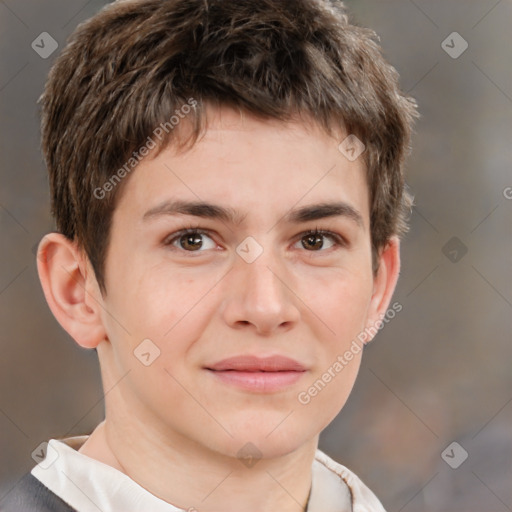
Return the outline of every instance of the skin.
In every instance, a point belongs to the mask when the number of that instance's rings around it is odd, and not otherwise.
[[[178,153],[171,145],[154,158],[147,156],[130,176],[114,214],[106,267],[106,295],[102,297],[89,262],[73,242],[54,232],[45,236],[39,247],[38,268],[46,299],[57,320],[82,348],[97,347],[105,393],[106,417],[79,452],[119,469],[156,496],[185,510],[193,506],[202,512],[280,510],[284,512],[306,508],[311,482],[311,467],[320,433],[341,410],[351,391],[360,365],[361,351],[306,405],[296,398],[327,371],[364,329],[374,324],[385,314],[399,274],[399,242],[393,237],[381,253],[378,274],[372,273],[368,189],[362,157],[350,163],[337,148],[346,135],[329,136],[314,123],[265,121],[224,109],[209,112],[209,126],[204,136],[190,150]],[[285,389],[269,393],[242,390],[220,380],[204,367],[239,354],[290,356],[307,368],[298,381]],[[209,202],[240,211],[239,223],[187,215],[154,215],[144,220],[144,213],[169,199]],[[294,208],[342,200],[360,215],[360,223],[346,215],[290,223],[285,216]],[[161,354],[147,367],[133,353],[143,339],[151,339]],[[247,263],[235,250],[250,235],[264,250],[253,263]],[[236,453],[250,441],[263,458],[248,468]],[[187,236],[166,244],[179,230],[192,227],[208,232],[187,245]],[[307,237],[308,230],[332,230],[346,241],[338,246],[331,237]]]

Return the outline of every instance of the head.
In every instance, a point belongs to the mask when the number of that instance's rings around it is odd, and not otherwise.
[[[404,183],[404,159],[408,152],[415,103],[399,92],[397,72],[383,59],[374,33],[349,23],[341,2],[325,0],[266,0],[255,3],[196,0],[132,0],[113,3],[77,28],[52,69],[42,97],[42,146],[49,175],[56,230],[41,241],[38,267],[46,298],[58,321],[82,347],[98,349],[105,389],[117,384],[106,400],[107,417],[137,410],[137,420],[162,434],[186,436],[222,454],[234,454],[249,440],[267,456],[289,451],[317,435],[342,408],[355,380],[362,351],[355,352],[341,371],[330,370],[363,331],[383,318],[399,274],[399,242],[411,202]],[[212,368],[223,359],[241,355],[292,357],[304,368],[297,381],[272,392],[248,390],[218,378]],[[297,396],[328,371],[333,380],[312,400],[297,400]],[[342,143],[349,135],[364,145],[364,151],[353,160]],[[271,435],[267,434],[292,407],[297,411]],[[149,366],[141,362],[140,351],[151,354]],[[207,442],[203,423],[212,423]],[[197,403],[209,404],[209,414]]]

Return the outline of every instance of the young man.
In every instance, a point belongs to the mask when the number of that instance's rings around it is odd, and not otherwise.
[[[90,435],[49,441],[45,457],[8,496],[1,510],[261,512],[270,511],[344,512],[383,511],[381,503],[356,475],[317,449],[319,435],[344,406],[357,374],[363,345],[372,338],[387,311],[399,273],[399,239],[410,200],[404,188],[403,166],[416,109],[413,101],[400,93],[395,70],[383,60],[373,32],[349,24],[341,3],[334,0],[265,0],[258,2],[199,0],[132,0],[112,3],[77,29],[51,71],[42,99],[43,148],[49,173],[57,232],[46,235],[39,246],[38,269],[45,296],[56,319],[81,347],[97,349],[105,394],[105,419]]]

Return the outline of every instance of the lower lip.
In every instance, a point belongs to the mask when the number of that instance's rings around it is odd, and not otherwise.
[[[249,391],[267,393],[282,390],[294,384],[304,375],[305,371],[252,372],[228,370],[224,371],[217,371],[209,370],[215,377],[228,384]]]

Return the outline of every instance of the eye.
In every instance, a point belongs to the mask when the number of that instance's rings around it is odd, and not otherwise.
[[[164,245],[170,245],[178,249],[181,249],[188,252],[201,252],[201,250],[213,249],[216,247],[216,243],[212,239],[206,232],[193,228],[189,228],[173,234],[165,240]]]
[[[200,252],[210,249],[214,249],[218,246],[206,231],[196,228],[188,228],[179,231],[168,236],[164,242],[164,246],[171,246],[176,249],[188,252]],[[343,237],[335,233],[329,231],[316,229],[302,233],[299,240],[295,244],[300,243],[303,248],[310,252],[325,252],[326,250],[347,245]]]
[[[303,248],[311,252],[318,252],[338,246],[345,246],[346,244],[344,240],[340,235],[327,231],[315,229],[302,234],[300,240],[296,243],[300,242]]]

